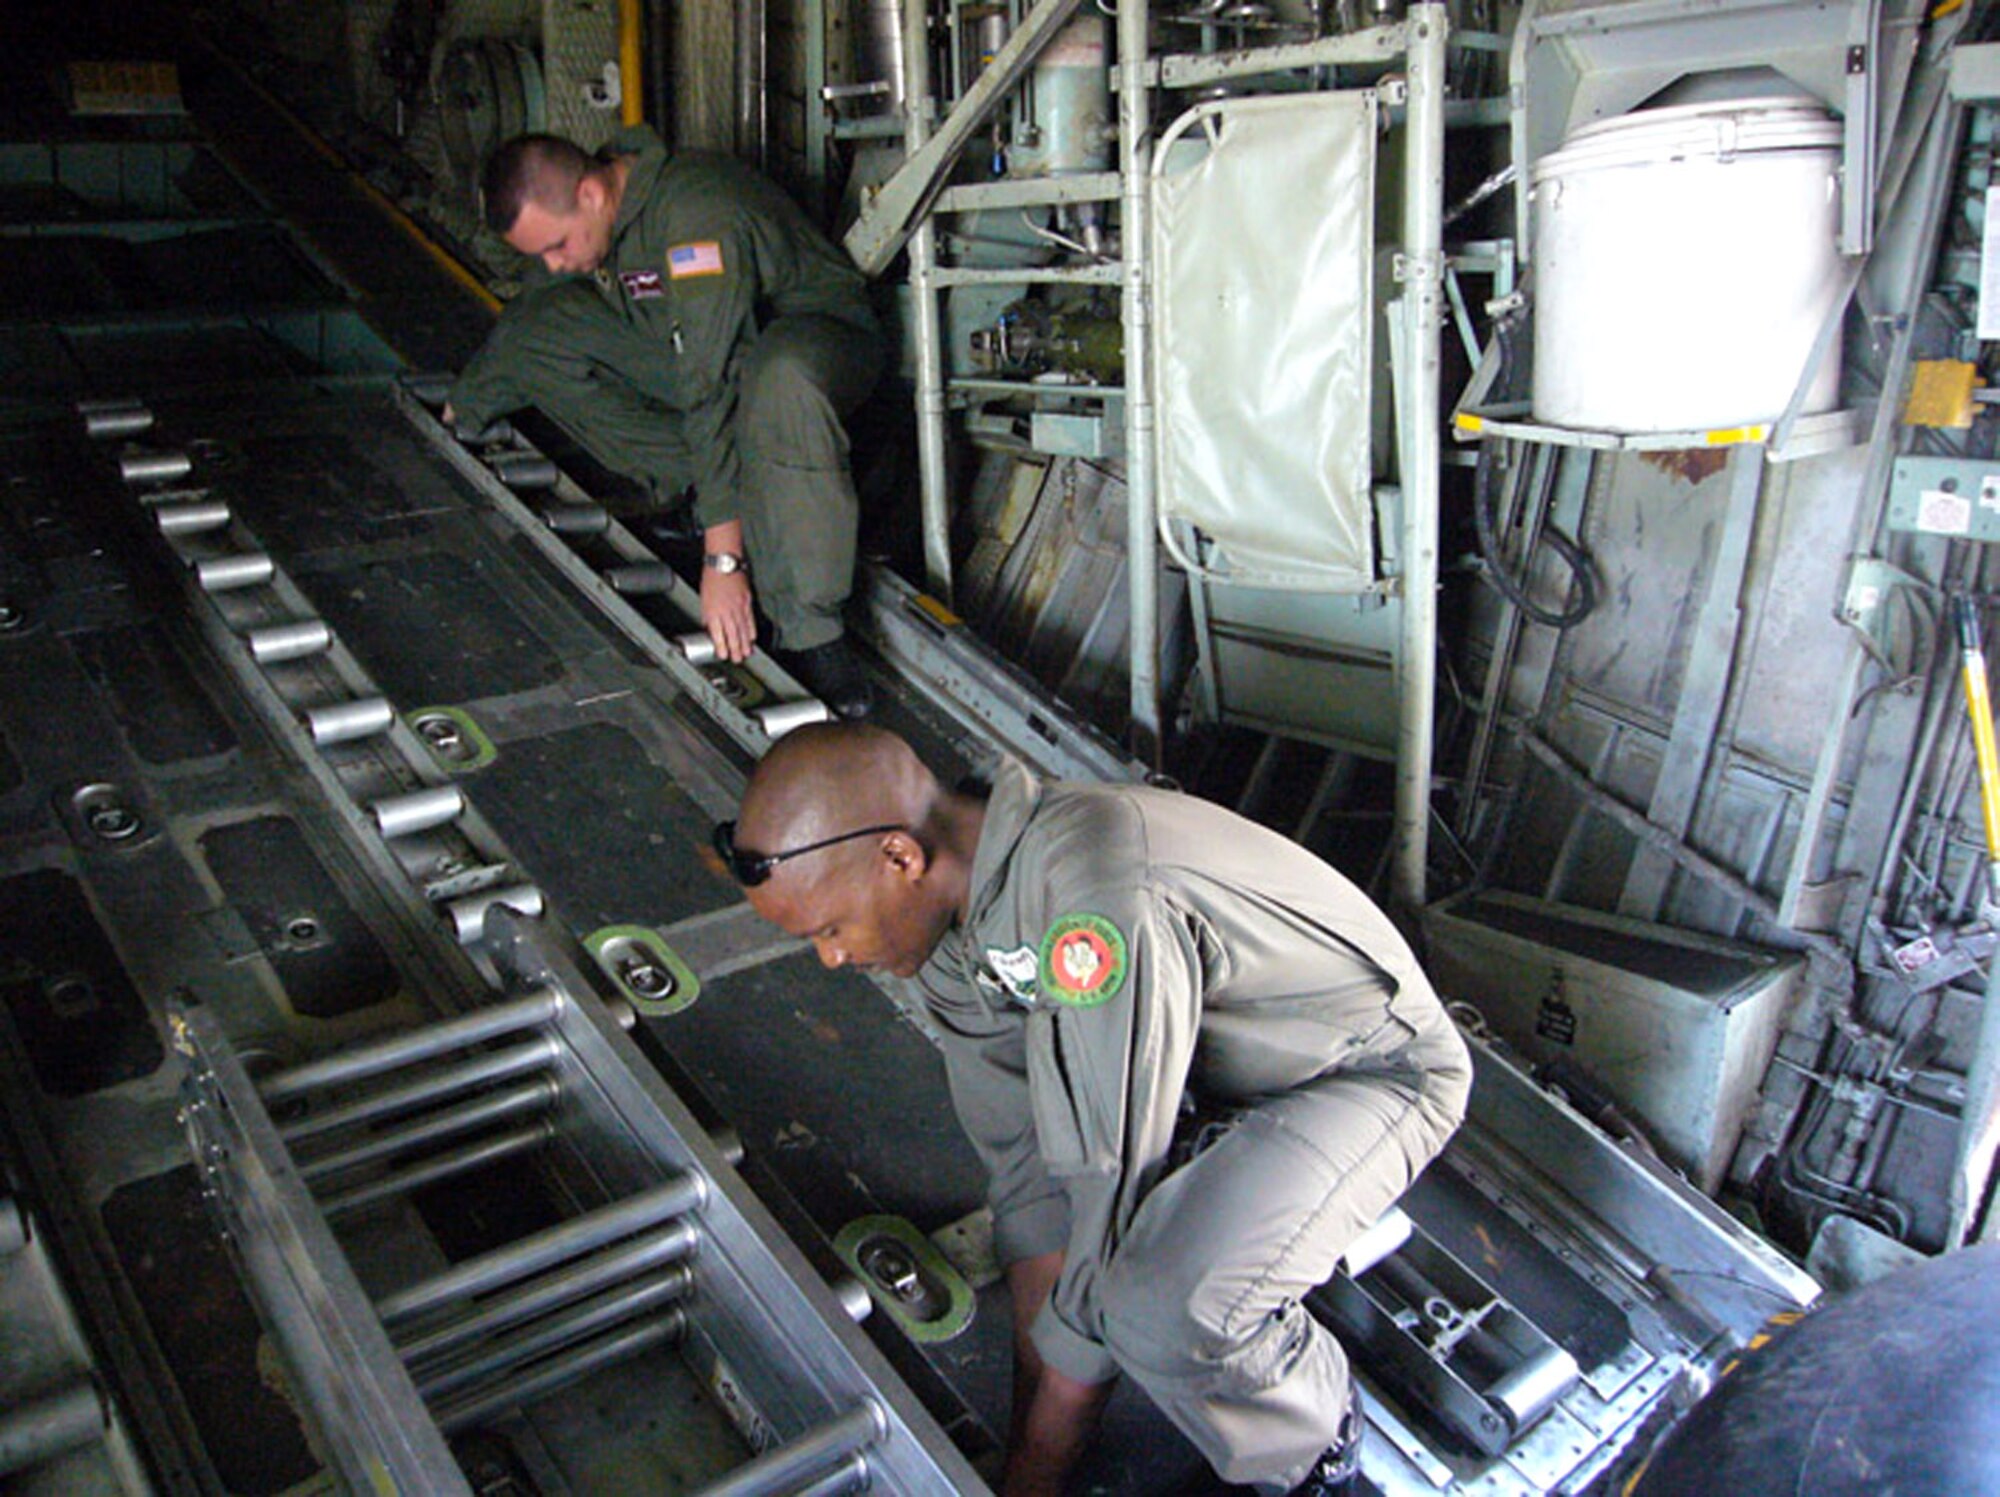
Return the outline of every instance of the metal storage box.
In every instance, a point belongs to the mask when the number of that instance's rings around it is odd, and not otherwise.
[[[1723,1182],[1744,1124],[1751,1114],[1803,967],[1798,957],[1683,930],[1502,892],[1478,891],[1445,902],[1426,915],[1430,976],[1441,994],[1473,1003],[1499,1034],[1537,1064],[1568,1058],[1588,1073],[1640,1123],[1670,1161],[1711,1194]]]

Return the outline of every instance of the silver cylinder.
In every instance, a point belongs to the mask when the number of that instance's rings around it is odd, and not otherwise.
[[[686,1297],[693,1279],[685,1267],[675,1267],[598,1295],[507,1336],[493,1338],[461,1358],[414,1373],[419,1392],[428,1402],[510,1371],[535,1358],[650,1313]]]
[[[347,1084],[543,1024],[555,1017],[563,1000],[559,989],[544,987],[457,1017],[400,1033],[275,1073],[258,1084],[258,1091],[267,1106],[314,1089]]]
[[[866,1321],[873,1309],[873,1300],[865,1284],[856,1276],[848,1274],[842,1276],[831,1286],[848,1318],[858,1325]]]
[[[673,641],[677,649],[691,664],[704,665],[714,661],[720,656],[712,636],[704,632],[692,632],[676,636]]]
[[[460,1347],[666,1265],[682,1262],[693,1253],[697,1240],[693,1227],[683,1221],[539,1277],[515,1289],[482,1299],[477,1310],[439,1326],[434,1326],[396,1341],[397,1350],[407,1364],[439,1358]]]
[[[700,1175],[684,1174],[617,1202],[470,1259],[377,1302],[377,1312],[385,1325],[414,1318],[424,1312],[513,1283],[641,1230],[701,1209],[709,1189]]]
[[[137,402],[127,403],[87,403],[79,408],[83,416],[87,436],[95,441],[140,435],[152,427],[155,419],[151,411]]]
[[[774,1448],[699,1491],[699,1497],[769,1497],[794,1491],[801,1482],[821,1475],[886,1437],[888,1430],[886,1415],[873,1397],[867,1397],[852,1411],[820,1424],[795,1440]]]
[[[434,1419],[445,1433],[453,1434],[504,1411],[577,1380],[599,1369],[632,1357],[659,1344],[678,1339],[685,1327],[685,1314],[676,1307],[647,1322],[590,1341],[543,1361],[531,1370],[473,1394],[445,1402],[433,1410]]]
[[[348,1103],[285,1123],[278,1131],[289,1145],[345,1128],[435,1105],[461,1093],[552,1066],[560,1054],[559,1042],[545,1034],[517,1046],[485,1054],[447,1066],[427,1070],[411,1080]]]
[[[546,1120],[441,1153],[412,1166],[382,1176],[359,1186],[323,1197],[319,1203],[323,1212],[329,1216],[360,1209],[385,1199],[397,1197],[484,1168],[540,1147],[555,1135],[553,1125]]]
[[[669,567],[662,563],[637,563],[607,569],[603,575],[608,584],[618,593],[625,596],[663,595],[673,592],[675,575]]]
[[[0,1198],[0,1256],[11,1254],[25,1246],[29,1239],[29,1231],[26,1218],[18,1203],[11,1197]]]
[[[393,839],[448,824],[462,814],[465,808],[464,795],[456,786],[444,785],[377,800],[370,805],[370,813],[383,837]]]
[[[151,509],[155,522],[163,535],[172,536],[195,534],[222,528],[228,525],[232,511],[225,500],[199,500],[160,504]]]
[[[864,1491],[871,1485],[871,1471],[865,1456],[857,1454],[826,1475],[796,1489],[788,1497],[843,1497],[847,1494]]]
[[[322,619],[306,619],[283,624],[264,626],[251,631],[244,637],[251,656],[260,666],[311,657],[329,649],[333,633]]]
[[[327,1154],[302,1160],[299,1164],[300,1176],[309,1183],[400,1153],[441,1142],[497,1123],[513,1121],[525,1114],[548,1109],[560,1093],[553,1079],[543,1076],[503,1088],[378,1135],[372,1135],[360,1143]]]
[[[394,720],[394,710],[385,698],[373,697],[315,706],[301,714],[301,720],[316,745],[322,747],[374,736],[386,731]]]
[[[105,1405],[95,1385],[86,1377],[39,1396],[13,1405],[0,1415],[0,1477],[23,1473],[103,1437],[108,1425]]]
[[[490,459],[490,466],[495,476],[510,488],[534,490],[554,487],[559,480],[559,472],[552,460],[540,454],[502,453]]]
[[[1543,1347],[1538,1353],[1503,1375],[1484,1392],[1486,1401],[1499,1404],[1511,1417],[1516,1429],[1524,1429],[1557,1401],[1577,1380],[1579,1369],[1575,1359],[1564,1349],[1553,1345]]]
[[[267,584],[275,574],[275,563],[265,553],[245,553],[234,555],[202,559],[194,564],[198,585],[207,594]]]
[[[569,503],[549,505],[541,511],[541,516],[547,526],[556,533],[567,535],[591,535],[605,533],[609,529],[611,517],[608,511],[596,504]]]
[[[727,1163],[733,1167],[740,1166],[746,1154],[744,1142],[740,1132],[734,1126],[723,1124],[708,1131],[709,1141]]]
[[[544,912],[545,902],[542,892],[535,885],[523,883],[486,890],[454,901],[446,907],[455,937],[461,946],[470,946],[483,939],[487,912],[497,904],[527,916],[538,917]]]
[[[826,704],[816,698],[775,704],[758,710],[754,715],[768,737],[775,740],[800,727],[830,720],[832,714]]]
[[[192,458],[185,452],[141,452],[122,454],[118,461],[120,478],[129,485],[173,481],[187,476],[193,470]]]

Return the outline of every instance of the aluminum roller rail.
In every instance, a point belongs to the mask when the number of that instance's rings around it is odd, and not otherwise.
[[[488,917],[487,943],[505,995],[492,1006],[253,1079],[210,1012],[191,1001],[173,1008],[173,1041],[187,1064],[182,1114],[206,1189],[335,1467],[355,1489],[470,1493],[447,1436],[521,1409],[589,1375],[652,1354],[674,1354],[718,1397],[742,1438],[742,1460],[698,1489],[721,1497],[868,1490],[914,1494],[977,1493],[984,1485],[852,1323],[839,1295],[820,1280],[678,1099],[627,1052],[628,1041],[543,922],[501,908]],[[581,1208],[558,1223],[370,1294],[349,1254],[370,1237],[371,1209],[393,1204],[410,1190],[501,1158],[540,1166]]]

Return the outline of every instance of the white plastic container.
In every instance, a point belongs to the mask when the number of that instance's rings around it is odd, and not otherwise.
[[[1642,111],[1582,128],[1533,167],[1535,314],[1533,408],[1536,419],[1553,425],[1625,433],[1715,429],[1768,421],[1784,410],[1838,289],[1839,124],[1816,105],[1784,98],[1705,103]],[[1805,412],[1829,411],[1837,399],[1840,361],[1835,343],[1809,391]]]

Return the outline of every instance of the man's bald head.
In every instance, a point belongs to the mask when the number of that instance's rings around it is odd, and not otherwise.
[[[755,770],[745,793],[735,835],[739,851],[781,859],[746,895],[759,914],[793,934],[812,941],[823,962],[914,975],[962,912],[984,811],[983,804],[944,789],[903,738],[870,724],[810,725],[775,743]]]
[[[737,834],[740,846],[768,853],[817,841],[866,825],[894,824],[918,831],[929,816],[938,791],[937,782],[906,741],[889,731],[868,724],[824,724],[807,726],[783,737],[768,751],[753,774],[742,803]]]

